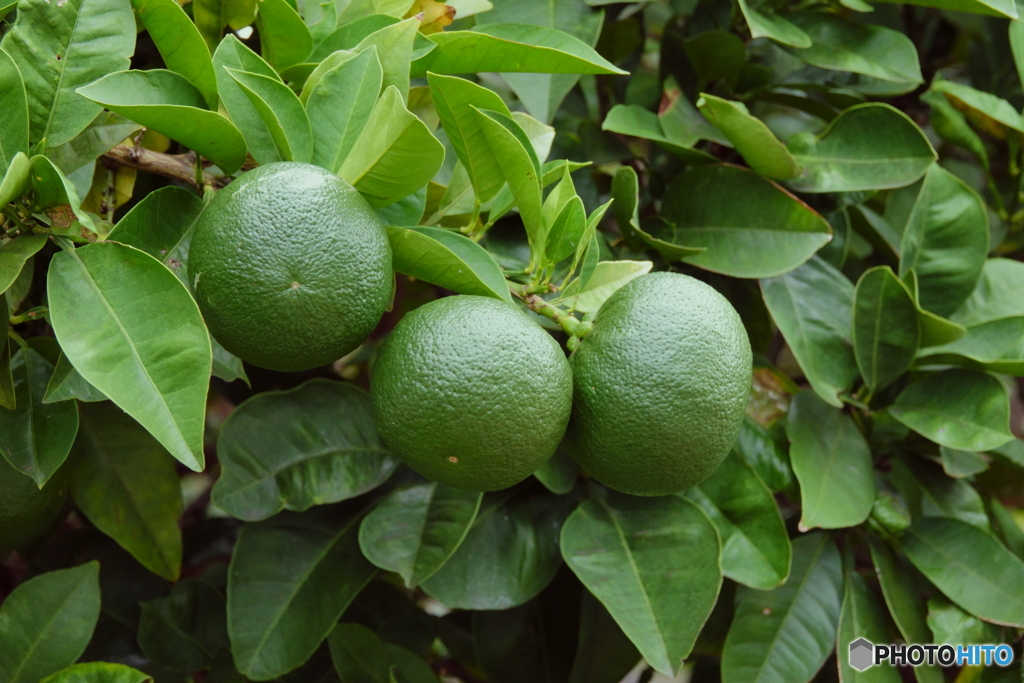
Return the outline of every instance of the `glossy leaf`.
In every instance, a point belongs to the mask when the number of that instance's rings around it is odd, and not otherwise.
[[[349,499],[373,489],[389,478],[398,464],[375,432],[367,393],[353,385],[325,380],[312,380],[292,390],[262,393],[241,404],[225,422],[220,431],[217,447],[222,473],[212,492],[213,503],[235,517],[249,521],[265,520],[283,510],[303,511],[313,506]]]
[[[800,484],[802,517],[800,523],[802,529],[820,528],[839,528],[855,526],[866,520],[875,500],[875,491],[871,453],[867,443],[850,417],[826,403],[812,391],[803,391],[794,398],[788,414],[787,431],[791,442],[790,456],[794,473]]]
[[[31,183],[35,209],[44,212],[51,218],[52,228],[56,234],[76,231],[83,228],[95,232],[96,227],[91,217],[81,209],[81,202],[74,186],[70,181],[53,163],[48,157],[37,155],[31,158]]]
[[[306,661],[327,636],[351,601],[370,580],[376,570],[361,554],[357,539],[358,517],[345,514],[337,508],[322,507],[301,513],[284,512],[267,521],[244,526],[234,550],[229,570],[227,594],[228,628],[234,660],[238,670],[251,680],[269,680],[288,672]]]
[[[573,283],[562,292],[561,301],[575,310],[585,313],[596,313],[612,294],[632,280],[649,272],[654,264],[649,261],[605,261],[598,263],[586,283],[580,288],[577,281]]]
[[[940,447],[940,457],[943,470],[948,476],[959,479],[972,476],[988,469],[989,465],[988,461],[978,454],[973,452],[957,450],[944,447]]]
[[[854,298],[854,287],[842,273],[820,258],[813,258],[804,265],[784,275],[761,281],[762,294],[767,307],[813,389],[826,402],[838,408],[843,405],[838,395],[850,388],[858,374],[850,333]]]
[[[358,52],[373,47],[376,51],[383,73],[382,89],[386,89],[394,85],[405,102],[409,93],[409,74],[414,42],[420,25],[420,19],[414,17],[380,29],[364,37],[353,49]]]
[[[587,222],[586,210],[582,201],[577,195],[564,204],[555,219],[550,223],[545,246],[545,256],[551,263],[556,264],[574,254],[582,242],[582,238],[586,234]]]
[[[813,678],[833,649],[841,608],[843,581],[840,558],[832,540],[822,533],[812,533],[794,539],[792,570],[786,584],[771,591],[745,590],[739,600],[734,618],[725,641],[722,657],[722,678],[733,683],[806,683]]]
[[[866,271],[858,281],[855,291],[852,322],[854,349],[858,366],[866,384],[873,390],[878,390],[890,384],[910,367],[917,349],[920,335],[915,302],[911,294],[902,281],[896,277],[888,266],[879,266]]]
[[[705,247],[706,251],[682,259],[686,262],[713,271],[736,277],[752,278],[773,277],[794,269],[806,261],[831,238],[831,228],[821,216],[795,197],[756,173],[729,164],[696,168],[675,178],[668,186],[661,215],[673,225],[669,230],[656,235],[659,239],[688,247]]]
[[[606,499],[591,499],[581,504],[566,522],[562,532],[562,551],[567,563],[585,585],[604,605],[651,666],[665,675],[673,676],[692,649],[694,642],[716,601],[722,580],[718,559],[720,546],[716,529],[696,505],[677,497],[639,498],[612,494]]]
[[[100,113],[101,107],[76,93],[76,89],[112,72],[127,68],[135,45],[135,24],[129,4],[118,0],[69,0],[59,5],[45,0],[26,0],[18,9],[16,22],[3,38],[0,46],[18,66],[28,94],[30,142],[35,145],[45,140],[47,147],[56,147],[73,139]]]
[[[765,37],[796,48],[806,48],[811,46],[812,40],[805,32],[787,19],[773,13],[762,12],[760,8],[751,7],[751,3],[746,0],[739,0],[739,6],[753,38]]]
[[[75,662],[84,651],[91,638],[100,613],[99,563],[91,562],[76,567],[44,573],[24,582],[8,595],[0,608],[0,678],[7,683],[34,683]]]
[[[27,261],[47,243],[47,237],[43,235],[28,235],[13,239],[0,246],[0,294],[8,290],[21,273]]]
[[[737,151],[754,171],[769,178],[777,180],[788,180],[800,174],[800,167],[785,147],[762,121],[751,115],[742,103],[727,100],[703,93],[697,103],[697,107],[705,117],[726,135]]]
[[[940,137],[949,142],[960,146],[974,153],[980,160],[984,168],[989,169],[989,158],[987,149],[979,136],[968,123],[964,114],[951,104],[949,100],[940,92],[930,91],[920,98],[930,106],[930,121],[933,127]]]
[[[50,265],[47,283],[50,322],[65,354],[83,377],[143,425],[178,459],[196,471],[204,469],[202,443],[207,388],[212,358],[209,336],[198,308],[185,286],[155,259],[141,251],[115,243],[98,243],[54,255]]]
[[[137,640],[142,651],[151,661],[181,673],[192,673],[209,668],[215,663],[218,652],[229,647],[227,635],[225,599],[214,586],[201,579],[185,579],[174,585],[167,597],[141,602]]]
[[[235,173],[245,160],[246,148],[242,135],[229,119],[207,109],[202,93],[183,77],[171,71],[154,69],[146,71],[125,71],[112,73],[89,85],[78,89],[83,96],[142,125],[162,133],[207,157],[227,173]]]
[[[216,48],[213,58],[217,80],[218,91],[221,101],[228,115],[241,133],[249,152],[258,163],[265,164],[283,160],[279,153],[272,136],[259,112],[253,105],[245,93],[228,72],[229,68],[274,78],[279,78],[273,68],[251,50],[240,42],[234,35],[228,35]]]
[[[70,141],[59,146],[47,149],[46,153],[56,166],[67,174],[80,169],[92,162],[140,129],[140,125],[112,112],[102,111],[87,128]]]
[[[921,130],[903,113],[886,104],[871,103],[851,107],[834,119],[820,136],[798,135],[791,138],[788,145],[790,153],[804,169],[801,175],[787,183],[793,190],[812,193],[886,189],[905,186],[921,178],[938,156]]]
[[[261,117],[277,147],[278,153],[283,160],[307,163],[312,159],[313,140],[310,122],[303,106],[293,91],[278,80],[267,76],[234,70],[227,67],[227,72],[238,84]]]
[[[960,450],[983,451],[998,447],[1014,438],[1009,429],[1009,402],[1005,389],[998,379],[984,373],[968,370],[945,370],[928,376],[903,390],[889,410],[896,419],[908,427],[941,445]]]
[[[561,497],[533,494],[527,491],[509,498],[509,493],[489,494],[485,496],[473,525],[460,546],[442,567],[422,583],[422,590],[448,607],[468,609],[506,609],[526,602],[537,595],[550,582],[561,563],[558,547],[558,535],[567,512],[565,500]]]
[[[951,364],[1019,376],[1024,375],[1024,316],[997,319],[968,327],[966,335],[958,340],[948,344],[934,346],[920,352],[918,358],[920,364]]]
[[[422,121],[406,109],[402,96],[396,87],[389,86],[380,97],[371,113],[369,121],[362,131],[353,147],[353,151],[344,161],[337,174],[357,188],[376,209],[386,206],[414,192],[427,183],[440,167],[444,158],[444,148]]]
[[[756,472],[773,493],[789,488],[793,482],[793,475],[787,451],[777,438],[758,422],[748,415],[741,425],[734,449]]]
[[[931,86],[931,91],[944,95],[951,104],[968,118],[976,127],[1000,140],[1010,137],[1019,139],[1024,133],[1024,118],[1013,105],[996,95],[961,84],[937,78]]]
[[[914,300],[918,319],[920,335],[919,347],[924,348],[950,343],[963,337],[966,333],[966,328],[962,325],[928,311],[922,307],[919,296],[916,272],[911,268],[902,278]]]
[[[441,568],[464,540],[475,520],[483,495],[477,492],[466,491],[431,482],[395,490],[364,518],[360,526],[359,539],[363,554],[372,562],[381,568],[400,574],[409,588],[417,586]]]
[[[308,29],[302,19],[292,5],[286,0],[258,0],[259,12],[257,16],[257,24],[260,33],[262,57],[279,72],[304,61],[312,49],[312,38]]]
[[[690,146],[702,139],[706,139],[718,131],[705,120],[700,119],[708,129],[687,130],[688,136],[671,135],[665,130],[659,117],[654,113],[639,105],[625,105],[619,104],[610,110],[604,120],[602,130],[638,137],[656,142],[660,146],[692,165],[715,163],[718,159],[700,150],[691,149]]]
[[[6,170],[14,158],[18,153],[27,154],[29,150],[29,112],[24,80],[16,62],[4,51],[0,49],[0,106],[6,113],[0,125],[0,169]]]
[[[950,315],[950,319],[964,325],[975,325],[1003,318],[1018,316],[1024,316],[1024,302],[1018,294],[1024,286],[1024,263],[1006,258],[992,258],[985,261],[976,285],[968,298]]]
[[[438,47],[413,64],[412,77],[420,77],[429,72],[441,74],[456,74],[494,71],[501,72],[557,73],[580,74],[621,74],[626,73],[606,60],[584,42],[566,33],[545,27],[525,24],[508,23],[478,25],[472,30],[441,32],[427,36]]]
[[[990,526],[984,503],[976,490],[966,481],[950,478],[936,464],[916,458],[905,461],[901,460],[891,461],[892,467],[889,478],[896,485],[903,500],[914,517],[947,517],[963,521],[988,531]]]
[[[854,570],[845,572],[844,595],[840,614],[836,645],[836,649],[839,661],[840,679],[844,683],[900,683],[902,679],[897,669],[887,663],[876,665],[864,671],[853,668],[849,661],[849,645],[859,638],[864,638],[873,643],[888,643],[888,630],[889,624],[884,605],[862,576]]]
[[[495,297],[512,302],[503,274],[491,255],[472,240],[447,230],[426,227],[404,228],[388,226],[388,233],[392,248],[395,271],[400,272],[459,293]]]
[[[33,348],[23,348],[13,356],[10,367],[14,382],[16,408],[12,410],[0,409],[0,431],[4,436],[2,452],[7,461],[16,469],[32,478],[40,489],[64,462],[70,451],[79,427],[78,409],[74,401],[48,405],[43,403],[43,395],[55,367]]]
[[[91,662],[73,665],[44,679],[41,683],[152,683],[153,679],[149,675],[125,665],[102,662]]]
[[[308,93],[305,105],[313,133],[313,162],[334,173],[338,172],[369,118],[381,89],[383,72],[374,47],[358,54],[322,74]]]
[[[216,77],[212,60],[199,31],[178,3],[173,0],[132,0],[132,6],[156,45],[167,68],[183,76],[201,92],[208,107],[215,111],[218,101]]]
[[[179,524],[183,503],[174,461],[163,447],[132,419],[110,403],[82,405],[82,424],[75,445],[75,469],[71,492],[77,506],[94,525],[115,540],[149,570],[172,581],[179,577],[182,555],[182,542]]]
[[[30,170],[31,166],[29,158],[24,153],[17,153],[10,161],[10,165],[7,167],[0,185],[0,205],[5,205],[26,193],[31,185]]]
[[[784,583],[789,574],[791,557],[791,545],[780,513],[771,492],[749,464],[734,451],[727,456],[718,469],[710,478],[682,494],[702,509],[718,530],[722,542],[721,563],[723,574],[730,579],[754,588],[770,590]]]
[[[916,520],[901,539],[903,550],[914,565],[948,597],[965,610],[989,622],[1019,627],[1024,623],[1024,597],[1013,588],[1024,581],[1024,563],[991,535],[965,522],[946,518],[927,517]]]
[[[533,474],[535,478],[551,492],[561,495],[567,494],[575,487],[581,471],[579,466],[564,449],[560,447],[555,454],[539,467]]]

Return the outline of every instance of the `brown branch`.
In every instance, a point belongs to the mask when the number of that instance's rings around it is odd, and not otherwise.
[[[176,155],[167,154],[153,151],[140,146],[131,146],[119,144],[105,154],[104,159],[116,164],[183,181],[196,187],[195,170],[195,152]],[[230,180],[222,176],[217,176],[203,171],[203,182],[218,188],[225,186]]]

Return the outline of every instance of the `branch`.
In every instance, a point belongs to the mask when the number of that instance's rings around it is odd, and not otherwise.
[[[580,328],[581,322],[573,315],[551,304],[536,294],[528,293],[521,288],[513,286],[508,288],[513,296],[524,302],[526,306],[535,312],[554,321],[570,336],[582,336]]]
[[[174,155],[156,152],[140,146],[131,146],[119,144],[105,154],[103,158],[116,164],[183,181],[196,186],[195,152]],[[225,186],[230,179],[203,171],[203,182],[217,188]]]

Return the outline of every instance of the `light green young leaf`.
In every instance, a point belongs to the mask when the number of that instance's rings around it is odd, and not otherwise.
[[[130,5],[119,0],[69,0],[60,4],[46,0],[25,0],[18,9],[16,22],[0,43],[0,48],[7,52],[20,69],[28,95],[30,142],[33,146],[45,140],[46,147],[56,147],[74,139],[100,112],[102,108],[77,94],[76,89],[112,72],[127,68],[134,49],[136,29]]]
[[[383,70],[383,81],[382,88],[386,89],[391,86],[395,86],[401,95],[403,102],[407,101],[409,90],[409,74],[413,51],[413,43],[420,25],[421,21],[414,17],[380,29],[363,38],[353,49],[357,52],[374,47]]]
[[[878,266],[865,272],[858,281],[855,291],[852,321],[854,350],[858,366],[866,384],[875,392],[891,383],[910,367],[918,347],[920,334],[915,301],[907,287],[895,275],[888,266]]]
[[[132,0],[132,5],[158,49],[167,68],[182,75],[202,93],[208,108],[215,111],[218,101],[216,77],[211,57],[200,32],[175,0]]]
[[[753,38],[765,37],[795,48],[809,48],[812,44],[812,40],[804,31],[788,20],[776,14],[763,12],[750,6],[748,0],[739,0],[739,6]]]
[[[221,429],[216,447],[223,471],[212,491],[213,503],[235,517],[249,522],[266,519],[284,510],[302,511],[314,506],[337,502],[358,496],[379,486],[391,476],[398,464],[375,432],[367,393],[351,384],[315,379],[287,391],[264,392],[244,402],[227,419]]]
[[[789,139],[789,151],[804,170],[800,176],[788,182],[789,187],[801,192],[832,192],[895,188],[910,184],[922,177],[937,157],[930,143],[914,122],[899,110],[881,102],[852,106],[834,119],[820,136],[800,134]]]
[[[53,163],[49,158],[38,154],[30,159],[31,179],[35,209],[47,213],[51,220],[51,229],[56,234],[68,233],[70,228],[75,232],[79,227],[74,225],[76,220],[80,227],[95,232],[96,228],[92,219],[87,213],[81,210],[81,202],[73,184]]]
[[[74,663],[84,651],[91,638],[100,613],[99,562],[91,562],[75,567],[41,574],[21,584],[9,594],[0,608],[0,679],[8,683],[35,683],[55,672]]]
[[[396,271],[459,293],[499,298],[512,303],[508,287],[500,268],[489,253],[475,242],[459,234],[439,228],[423,227],[407,228],[388,226],[388,233],[394,260],[393,266]]]
[[[124,71],[110,74],[78,90],[83,96],[101,104],[111,110],[165,135],[195,150],[215,163],[226,173],[235,173],[245,160],[246,146],[242,135],[229,119],[205,108],[206,104],[202,94],[183,77],[171,71],[154,69],[146,71]]]
[[[279,78],[273,68],[243,44],[233,35],[228,35],[217,47],[213,57],[220,99],[228,115],[242,134],[249,152],[258,163],[265,164],[283,160],[280,156],[271,134],[258,111],[252,104],[248,97],[228,72],[229,68],[274,78]]]
[[[267,76],[226,68],[227,72],[238,84],[262,119],[276,145],[278,154],[283,160],[307,163],[311,161],[313,154],[313,138],[310,121],[301,102],[292,90],[278,80]]]
[[[0,169],[6,171],[17,154],[27,154],[29,150],[29,118],[28,99],[23,78],[17,64],[4,50],[0,49],[0,107],[5,113],[0,123]]]
[[[336,24],[332,30],[329,25],[321,31],[317,31],[316,43],[313,50],[308,59],[312,62],[325,61],[333,54],[339,51],[354,51],[355,46],[366,37],[377,31],[399,23],[398,18],[376,13],[370,14]]]
[[[0,206],[8,204],[26,193],[31,185],[30,160],[24,153],[18,152],[10,161],[0,182]]]
[[[153,683],[153,678],[142,672],[125,665],[102,662],[77,663],[44,679],[41,683]]]
[[[822,528],[841,528],[855,526],[865,521],[871,511],[875,498],[874,470],[869,447],[852,419],[836,408],[828,405],[812,391],[804,390],[793,399],[787,419],[787,433],[791,442],[790,455],[793,471],[800,484],[802,516],[800,522],[801,529]]]
[[[649,261],[611,261],[599,262],[591,275],[581,287],[576,280],[563,290],[558,301],[582,313],[595,313],[611,295],[630,281],[649,272],[654,264]]]
[[[357,188],[375,208],[384,207],[414,192],[425,185],[441,166],[444,158],[444,147],[421,121],[405,107],[403,97],[396,87],[389,86],[377,102],[351,153],[344,162],[337,174]]]
[[[544,252],[546,260],[552,264],[556,264],[574,254],[579,247],[586,232],[587,218],[583,203],[579,196],[575,196],[563,204],[561,209],[549,226]]]
[[[308,92],[304,89],[306,110],[313,133],[313,162],[334,173],[339,171],[361,132],[369,119],[382,85],[382,69],[374,46],[349,58],[317,77],[315,83]]]
[[[98,243],[54,255],[50,265],[47,284],[50,321],[64,352],[82,376],[148,429],[175,457],[194,470],[202,471],[204,460],[202,442],[205,420],[205,404],[212,358],[209,336],[198,308],[185,286],[166,268],[146,253],[115,243]]]
[[[720,545],[717,530],[697,506],[679,497],[636,498],[613,493],[607,499],[597,498],[584,501],[567,520],[562,531],[561,546],[565,561],[591,593],[601,601],[624,632],[633,642],[650,665],[667,676],[674,676],[685,658],[689,655],[697,636],[715,604],[723,580],[718,559]]]
[[[82,405],[82,425],[75,446],[75,469],[71,492],[77,506],[92,524],[115,540],[149,570],[171,581],[177,580],[180,574],[182,555],[182,540],[179,525],[183,503],[174,461],[163,447],[136,422],[115,406],[107,402]]]
[[[438,571],[459,547],[471,528],[478,512],[483,494],[453,488],[440,484],[428,482],[394,490],[360,524],[359,541],[364,555],[379,567],[400,574],[409,588],[417,586]]]
[[[295,9],[285,0],[259,0],[258,5],[257,26],[259,30],[263,58],[279,72],[302,62],[309,56],[313,46],[309,30]]]
[[[750,114],[742,103],[727,100],[707,94],[702,94],[696,106],[706,118],[727,136],[734,147],[753,170],[769,178],[777,180],[788,180],[798,175],[801,169],[786,148],[763,122]]]
[[[514,111],[511,115],[527,135],[540,162],[546,166],[545,161],[549,155],[556,135],[555,128],[539,120],[524,112]],[[581,163],[586,165],[591,162],[571,162],[566,159],[562,162],[568,167],[570,172],[579,168]]]

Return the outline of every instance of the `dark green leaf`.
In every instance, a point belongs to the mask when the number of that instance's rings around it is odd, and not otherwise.
[[[105,395],[85,380],[72,365],[62,352],[51,376],[42,400],[44,404],[57,403],[74,399],[85,402],[95,402],[107,400]]]
[[[966,328],[962,325],[937,315],[924,309],[920,303],[916,273],[912,268],[902,278],[911,293],[916,306],[920,333],[919,347],[923,348],[951,343],[966,335]]]
[[[132,0],[132,5],[158,49],[167,68],[183,76],[201,92],[208,107],[215,111],[218,101],[216,77],[210,53],[200,32],[175,0]]]
[[[191,673],[210,668],[214,663],[218,652],[229,647],[226,626],[226,609],[224,597],[214,586],[200,579],[186,579],[174,585],[169,596],[140,603],[141,612],[137,637],[141,650],[152,661],[180,673]]]
[[[788,20],[773,13],[759,11],[766,8],[753,8],[747,0],[739,0],[739,6],[747,23],[753,38],[766,37],[786,45],[798,48],[806,48],[811,46],[812,42],[811,38],[801,29]]]
[[[307,163],[311,161],[313,153],[313,137],[309,119],[302,104],[292,90],[277,79],[263,75],[226,68],[227,72],[238,84],[260,116],[269,131],[280,156],[283,160]]]
[[[95,526],[115,540],[149,570],[170,580],[176,580],[181,572],[182,544],[179,521],[182,511],[182,498],[174,461],[163,447],[132,419],[110,403],[82,405],[82,424],[75,445],[75,470],[71,493],[78,507]]]
[[[35,683],[66,666],[73,664],[84,651],[93,633],[100,612],[99,563],[91,562],[77,567],[49,572],[24,582],[8,595],[0,608],[0,679],[8,683]]]
[[[19,276],[28,260],[42,248],[47,242],[47,237],[43,235],[29,235],[15,238],[0,246],[0,294],[8,290]]]
[[[793,475],[787,454],[783,445],[763,426],[748,415],[744,418],[734,449],[752,467],[772,492],[779,492],[792,485]]]
[[[14,468],[27,475],[41,488],[64,462],[69,453],[79,426],[78,410],[74,402],[43,404],[43,397],[55,366],[32,348],[23,348],[14,355],[10,367],[14,382],[16,407],[13,411],[0,408],[0,434],[4,434],[0,452]]]
[[[1018,294],[1024,286],[1024,263],[1004,258],[992,258],[985,261],[974,289],[970,295],[950,317],[954,322],[971,326],[1013,316],[1024,316],[1024,300]]]
[[[229,26],[234,30],[238,30],[248,26],[254,21],[257,11],[257,0],[194,0],[193,13],[196,25],[206,42],[210,52],[214,52],[227,41],[222,39],[224,26]],[[235,38],[229,34],[228,40]]]
[[[377,635],[364,626],[353,623],[339,623],[331,632],[328,638],[331,656],[335,669],[343,683],[389,683],[395,681],[402,683],[434,683],[437,679],[428,665],[407,649],[384,641]]]
[[[279,72],[291,66],[303,62],[312,50],[312,38],[308,29],[300,16],[287,0],[259,0],[257,21],[261,42],[262,57]]]
[[[938,642],[956,644],[978,644],[998,642],[1003,639],[1001,629],[966,612],[941,595],[936,595],[928,600],[928,616],[927,621],[933,635],[933,641]]]
[[[433,575],[456,551],[467,535],[477,515],[484,494],[461,490],[435,483],[424,483],[393,491],[360,524],[359,539],[363,554],[378,567],[400,574],[408,587],[415,587]]]
[[[722,131],[751,168],[758,173],[774,180],[787,180],[799,175],[801,169],[785,147],[761,120],[751,115],[743,103],[723,99],[704,93],[697,103],[697,107],[709,121]]]
[[[637,498],[612,493],[607,499],[594,499],[583,502],[565,523],[562,535],[562,551],[567,563],[585,585],[604,605],[651,666],[665,675],[674,675],[692,648],[694,642],[716,601],[722,580],[718,559],[720,544],[714,526],[695,505],[679,497]]]
[[[284,512],[267,521],[244,526],[235,547],[229,572],[227,595],[229,634],[236,667],[250,680],[267,680],[280,676],[304,663],[328,635],[350,602],[369,581],[376,570],[361,554],[357,541],[358,516],[346,515],[337,508],[322,507],[301,513]]]
[[[552,493],[563,495],[569,493],[575,486],[580,474],[580,467],[568,454],[564,449],[560,448],[543,464],[534,472],[534,476]]]
[[[202,439],[205,420],[205,404],[212,356],[209,337],[197,305],[182,283],[156,260],[139,250],[115,243],[97,243],[55,255],[50,264],[47,285],[50,321],[65,354],[82,376],[142,424],[180,461],[198,471],[203,469]]]
[[[288,391],[260,393],[239,406],[225,422],[220,431],[217,447],[222,473],[212,492],[214,503],[233,516],[250,522],[265,519],[285,509],[299,511],[318,505],[349,499],[379,486],[391,475],[398,463],[382,443],[375,429],[366,392],[351,384],[316,379]]]
[[[256,108],[252,104],[248,97],[227,71],[228,68],[275,78],[279,78],[273,68],[243,44],[233,35],[228,35],[217,47],[213,57],[220,99],[229,116],[243,136],[249,152],[258,163],[266,164],[282,160],[270,132]]]
[[[855,355],[860,372],[867,385],[874,391],[884,388],[905,372],[910,366],[917,350],[920,334],[915,302],[907,287],[896,277],[888,266],[879,266],[866,271],[858,281],[855,292],[852,323]]]
[[[886,663],[874,666],[863,671],[853,668],[849,661],[849,645],[859,638],[864,638],[873,643],[888,643],[889,622],[883,604],[861,575],[854,571],[846,571],[844,593],[837,634],[836,649],[839,660],[840,678],[843,683],[901,683],[902,679],[897,669]]]
[[[654,141],[660,146],[679,157],[684,161],[693,165],[715,163],[717,159],[703,151],[689,148],[701,139],[707,139],[716,134],[717,130],[697,114],[703,127],[688,126],[683,132],[678,125],[672,131],[675,135],[670,135],[657,115],[643,107],[638,105],[626,105],[618,104],[609,111],[602,125],[602,130],[638,137]]]
[[[990,527],[984,504],[979,494],[968,482],[947,477],[941,468],[935,464],[918,458],[892,460],[890,478],[896,486],[914,517],[928,516],[947,517],[961,520],[988,531]]]
[[[581,607],[579,639],[570,676],[569,683],[619,683],[640,659],[640,654],[603,605],[588,591],[584,591]]]
[[[796,539],[793,543],[793,559],[790,577],[784,585],[771,591],[744,590],[738,602],[735,616],[726,638],[722,659],[722,679],[731,683],[806,683],[813,678],[833,649],[841,608],[843,581],[840,557],[832,541],[823,533],[811,533]]]
[[[989,169],[989,159],[987,150],[984,143],[978,135],[969,125],[963,113],[954,107],[943,93],[930,91],[920,98],[930,106],[930,121],[933,127],[940,137],[949,142],[960,146],[974,153],[981,162],[984,168]],[[1019,22],[1010,22],[1014,24]]]
[[[309,92],[305,104],[313,134],[313,162],[334,173],[338,172],[369,118],[382,84],[382,69],[374,47],[352,57],[322,74]]]

